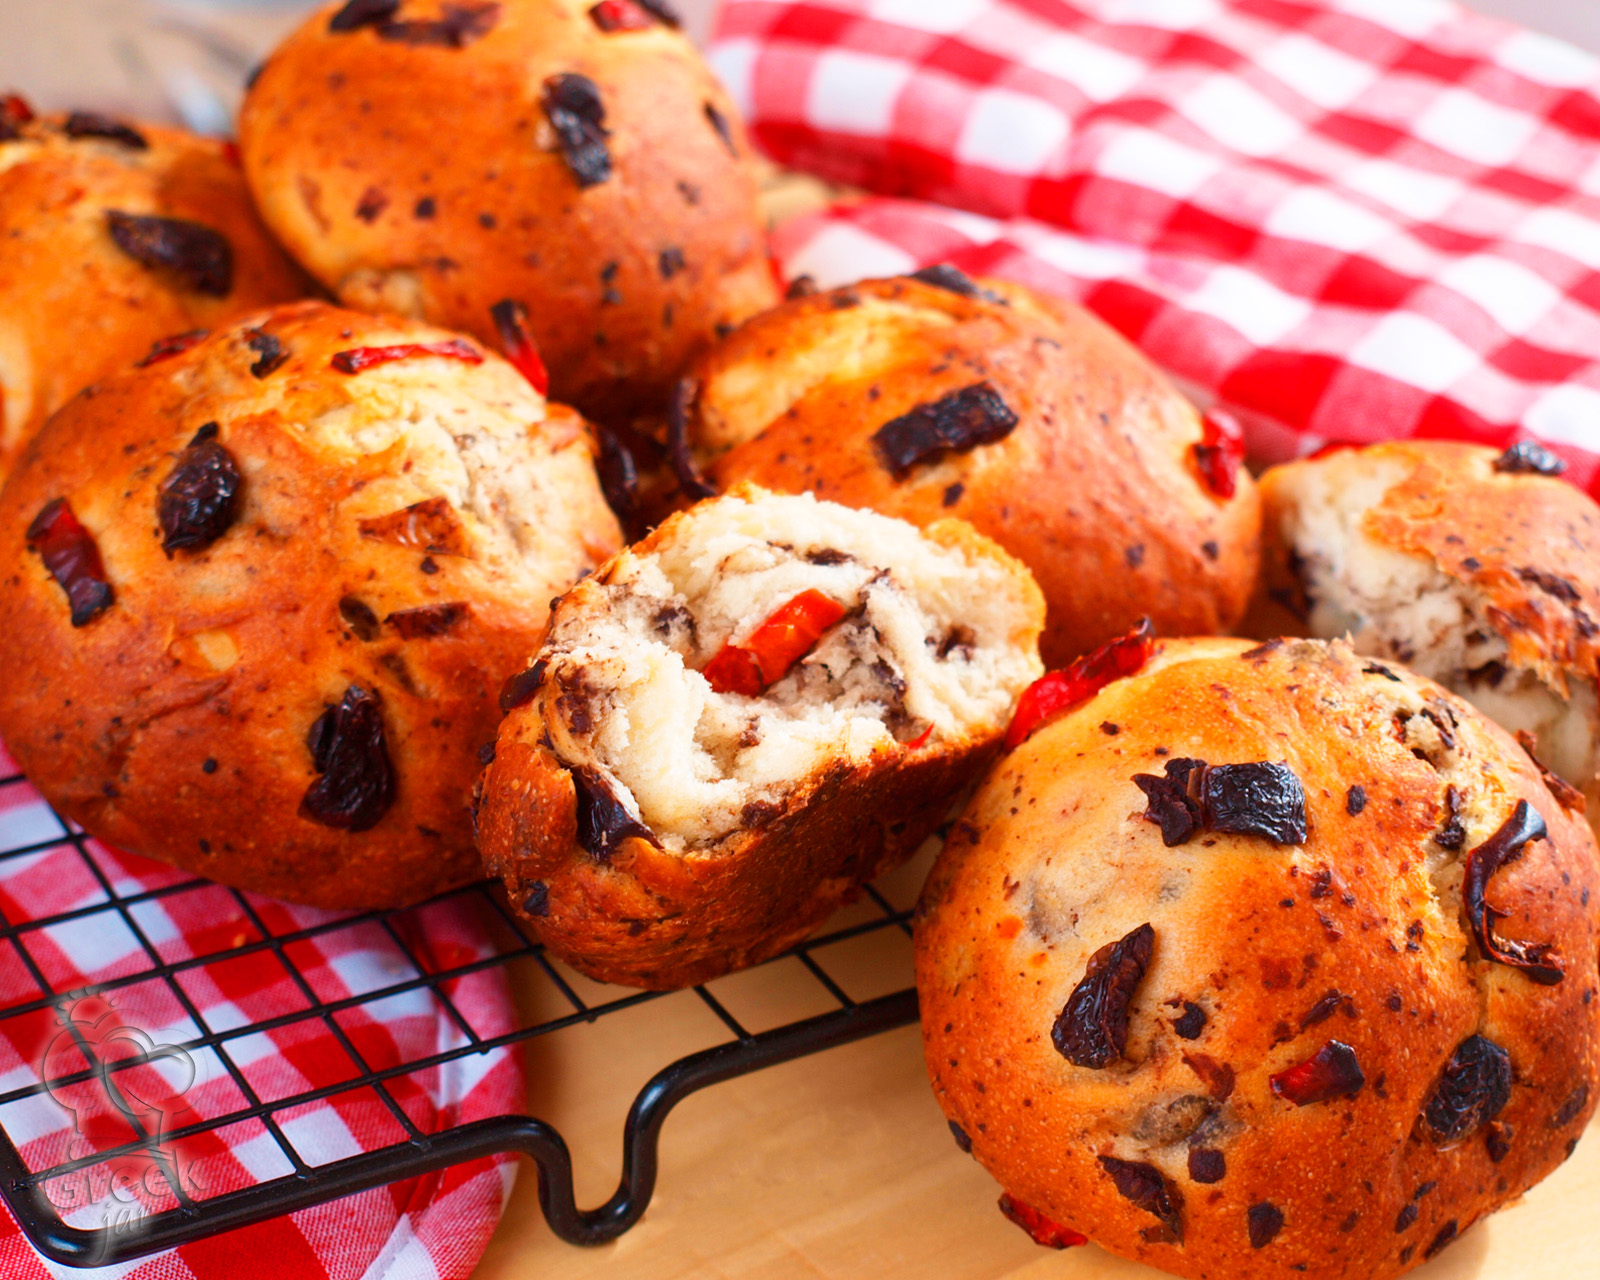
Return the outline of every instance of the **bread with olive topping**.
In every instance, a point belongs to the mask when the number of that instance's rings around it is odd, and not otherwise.
[[[0,499],[0,666],[0,737],[47,800],[99,839],[231,885],[323,907],[376,907],[409,903],[480,876],[468,811],[481,748],[494,737],[499,687],[541,639],[550,599],[616,549],[620,537],[594,477],[591,439],[576,414],[544,401],[511,366],[464,338],[401,319],[373,318],[311,302],[255,314],[164,361],[113,376],[64,406],[28,448]]]
[[[597,979],[655,988],[687,986],[757,962],[803,938],[877,874],[912,853],[943,817],[951,799],[994,755],[1018,694],[1041,671],[1036,649],[1044,608],[1027,570],[960,520],[920,530],[888,517],[743,486],[675,516],[572,589],[556,607],[546,641],[525,677],[512,684],[494,758],[481,781],[477,831],[488,869],[503,880],[512,906],[548,949]]]
[[[240,117],[240,144],[248,177],[265,219],[298,259],[347,306],[405,314],[502,342],[490,309],[502,302],[520,306],[550,374],[552,395],[600,419],[658,408],[682,367],[717,334],[774,301],[752,151],[735,106],[673,21],[665,0],[500,0],[496,3],[425,0],[359,0],[321,7],[269,57],[246,97]]]
[[[1114,1252],[1189,1278],[1386,1280],[1422,1262],[1544,1177],[1570,1153],[1600,1099],[1600,1001],[1595,1001],[1600,859],[1587,824],[1547,790],[1535,765],[1505,732],[1438,684],[1361,656],[1340,641],[1159,641],[1143,668],[1040,726],[990,773],[954,829],[919,902],[914,946],[928,1071],[955,1134],[1016,1202]]]
[[[748,322],[692,366],[682,429],[694,461],[715,488],[742,480],[883,512],[921,525],[950,515],[967,520],[1029,566],[1044,592],[1049,612],[1041,649],[1047,665],[1060,666],[1150,616],[1158,635],[1213,634],[1231,631],[1248,605],[1258,562],[1259,504],[1250,475],[1212,439],[1222,420],[1204,420],[1163,375],[1126,341],[1085,310],[1006,282],[972,279],[942,265],[908,277],[868,281],[790,300]]]
[[[220,325],[244,312],[305,296],[311,284],[269,237],[252,208],[242,175],[223,143],[176,130],[76,113],[9,122],[0,107],[0,483],[25,443],[54,411],[85,385],[144,359],[159,340]]]

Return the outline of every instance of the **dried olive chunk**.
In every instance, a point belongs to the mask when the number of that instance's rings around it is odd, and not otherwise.
[[[338,705],[326,709],[313,723],[306,739],[315,770],[321,775],[309,787],[300,805],[300,816],[323,825],[356,833],[374,827],[393,804],[397,781],[388,755],[380,697],[375,693],[353,684],[347,687]]]
[[[159,484],[156,514],[162,531],[162,547],[169,557],[177,550],[200,550],[211,545],[225,533],[235,519],[242,477],[232,453],[217,440],[218,424],[211,421],[200,428],[180,456],[172,472]]]
[[[1173,1241],[1181,1242],[1183,1235],[1182,1211],[1183,1201],[1181,1193],[1167,1181],[1158,1169],[1148,1163],[1127,1161],[1104,1155],[1097,1158],[1121,1195],[1136,1206],[1160,1219]]]
[[[557,136],[563,158],[581,189],[605,182],[611,175],[611,159],[606,139],[610,135],[604,124],[605,111],[599,88],[592,79],[578,73],[562,73],[547,78],[543,83],[542,104],[546,116]]]
[[[499,2],[467,6],[444,3],[439,19],[408,21],[382,20],[376,27],[376,35],[382,40],[413,45],[437,46],[460,49],[488,34],[498,22],[501,8]]]
[[[1153,949],[1154,929],[1147,922],[1117,941],[1100,948],[1090,957],[1085,974],[1052,1025],[1052,1042],[1059,1053],[1076,1065],[1099,1069],[1120,1058],[1125,1050],[1130,1002],[1149,965]]]
[[[1442,1077],[1424,1106],[1421,1118],[1430,1138],[1439,1146],[1454,1144],[1470,1136],[1497,1116],[1509,1101],[1513,1077],[1509,1053],[1482,1035],[1474,1034],[1459,1045],[1446,1065]]]
[[[1490,880],[1498,869],[1521,858],[1528,844],[1548,838],[1544,818],[1524,800],[1518,801],[1511,815],[1494,834],[1466,854],[1462,893],[1463,906],[1477,945],[1487,959],[1522,970],[1530,980],[1545,986],[1561,982],[1565,970],[1553,954],[1553,945],[1500,939],[1494,933],[1494,922],[1505,915],[1489,905],[1484,897]]]
[[[1187,843],[1203,826],[1203,813],[1198,797],[1189,793],[1189,779],[1196,769],[1204,769],[1204,762],[1189,758],[1168,760],[1163,768],[1165,776],[1138,774],[1131,779],[1147,796],[1147,808],[1142,817],[1160,827],[1164,845],[1171,847]]]
[[[503,715],[514,709],[531,702],[542,680],[548,665],[547,659],[539,659],[530,668],[510,677],[504,682],[499,697],[499,707]]]
[[[739,158],[739,152],[734,140],[731,125],[724,113],[711,102],[705,102],[703,108],[705,116],[725,148],[735,159]]]
[[[389,613],[385,620],[406,640],[446,635],[471,614],[470,605],[464,602],[448,602]]]
[[[1263,1201],[1250,1206],[1247,1211],[1247,1224],[1249,1240],[1252,1248],[1259,1249],[1264,1247],[1277,1237],[1285,1223],[1283,1211],[1269,1202]]]
[[[63,124],[64,131],[71,139],[98,138],[115,142],[135,150],[148,150],[148,142],[144,135],[130,125],[107,116],[90,112],[72,112]]]
[[[245,343],[259,358],[250,365],[250,372],[256,379],[263,379],[280,367],[289,357],[289,352],[275,335],[259,329],[251,329],[246,334]]]
[[[137,215],[112,209],[106,211],[108,229],[113,240],[123,252],[146,266],[169,269],[195,291],[217,297],[227,296],[232,286],[232,252],[230,244],[219,232],[200,224],[179,219],[148,215]]]
[[[911,273],[909,278],[966,297],[1006,305],[1005,300],[992,291],[981,287],[961,270],[948,263],[937,263]]]
[[[401,0],[349,0],[346,4],[333,15],[329,22],[328,31],[335,33],[349,32],[368,25],[374,25],[389,19],[399,10]]]
[[[1209,828],[1218,832],[1259,835],[1279,844],[1300,844],[1308,838],[1304,792],[1299,779],[1286,765],[1261,762],[1205,767],[1201,782],[1201,801]]]
[[[915,466],[953,451],[964,452],[982,444],[994,443],[1007,437],[1020,421],[989,382],[979,382],[951,393],[889,421],[873,434],[872,440],[882,463],[898,481],[906,478]]]
[[[606,777],[594,768],[582,767],[571,771],[577,799],[577,837],[579,845],[598,862],[607,863],[625,838],[635,837],[654,843],[653,832],[631,814],[613,791]]]
[[[135,367],[143,368],[180,354],[190,349],[209,336],[209,329],[195,329],[156,340],[146,355],[136,363]]]
[[[1533,440],[1523,440],[1513,445],[1495,460],[1493,466],[1495,471],[1503,473],[1534,473],[1549,476],[1561,475],[1567,468],[1567,463],[1548,449]]]

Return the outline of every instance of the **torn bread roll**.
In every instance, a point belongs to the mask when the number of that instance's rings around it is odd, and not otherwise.
[[[1595,1002],[1600,858],[1588,826],[1555,798],[1506,732],[1438,685],[1331,641],[1160,640],[1143,666],[1036,729],[984,779],[929,876],[914,932],[926,1065],[955,1137],[1005,1188],[1010,1215],[1046,1244],[1086,1236],[1109,1251],[1194,1280],[1386,1280],[1428,1260],[1554,1170],[1571,1153],[1595,1108],[1600,1074],[1600,1003]]]
[[[1261,483],[1265,515],[1265,583],[1248,625],[1252,635],[1305,634],[1326,638],[1348,635],[1359,652],[1404,663],[1460,694],[1521,739],[1548,769],[1589,798],[1591,823],[1600,813],[1595,801],[1600,760],[1600,714],[1596,684],[1600,650],[1600,509],[1588,495],[1558,477],[1565,464],[1531,441],[1499,453],[1484,446],[1414,440],[1339,451],[1269,469]]]
[[[593,978],[655,988],[687,986],[766,959],[806,936],[874,876],[912,853],[944,815],[948,801],[993,757],[1018,695],[1042,670],[1036,649],[1045,607],[1026,568],[959,520],[921,530],[893,518],[741,486],[671,519],[565,594],[554,610],[547,639],[528,672],[507,685],[508,714],[478,794],[478,839],[490,873],[502,879],[513,907],[551,951]]]

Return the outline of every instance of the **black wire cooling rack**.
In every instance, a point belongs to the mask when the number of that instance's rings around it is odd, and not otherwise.
[[[0,972],[24,973],[41,994],[25,1000],[5,991],[2,1017],[57,1017],[70,1029],[65,1010],[88,995],[115,998],[119,988],[156,981],[164,985],[200,1033],[177,1044],[184,1052],[213,1052],[239,1089],[244,1105],[164,1133],[149,1133],[134,1114],[131,1140],[41,1168],[29,1168],[7,1117],[15,1104],[41,1101],[39,1095],[97,1078],[114,1094],[120,1074],[150,1062],[138,1052],[103,1064],[82,1036],[76,1036],[79,1069],[0,1091],[0,1194],[32,1244],[47,1258],[69,1266],[105,1266],[498,1152],[523,1152],[537,1163],[541,1209],[554,1232],[569,1243],[592,1244],[614,1239],[639,1221],[651,1199],[658,1173],[658,1140],[664,1120],[678,1101],[709,1085],[908,1024],[917,1018],[915,991],[908,989],[857,1002],[826,966],[830,947],[884,931],[910,932],[909,917],[872,886],[849,924],[815,937],[769,965],[798,960],[813,978],[828,1011],[753,1032],[706,986],[693,991],[728,1031],[727,1040],[663,1065],[634,1098],[623,1128],[620,1184],[607,1202],[586,1211],[575,1204],[571,1152],[558,1129],[533,1115],[506,1115],[424,1133],[390,1095],[395,1078],[604,1018],[668,995],[569,981],[483,883],[445,897],[466,900],[506,939],[491,956],[448,967],[422,962],[406,938],[418,936],[400,911],[347,915],[293,931],[272,932],[247,896],[224,889],[250,926],[252,941],[201,956],[169,962],[140,923],[140,904],[193,891],[209,882],[185,878],[132,893],[95,858],[83,833],[62,822],[58,834],[0,852],[0,886],[29,855],[74,849],[99,891],[94,905],[28,919],[0,918],[0,950],[11,948],[22,969],[0,955]],[[277,961],[288,971],[309,1006],[292,1017],[320,1019],[350,1054],[357,1073],[333,1084],[263,1100],[230,1056],[230,1046],[289,1021],[288,1015],[210,1031],[183,983],[184,971],[221,963],[270,965]],[[52,1182],[94,1165],[130,1156],[151,1159],[167,1176],[175,1204],[139,1217],[136,1230],[71,1226],[47,1192]],[[451,1048],[383,1070],[371,1070],[340,1027],[340,1012],[428,987],[463,1034]],[[376,1091],[405,1133],[391,1145],[319,1164],[309,1163],[283,1135],[282,1114],[364,1086]],[[168,1164],[173,1143],[247,1121],[258,1122],[276,1144],[289,1173],[205,1198],[190,1197]],[[295,966],[295,949],[325,932],[367,924],[382,929],[409,963],[413,976],[340,1000],[322,999]],[[86,989],[56,990],[29,944],[100,913],[111,913],[135,938],[149,964]],[[537,966],[560,996],[554,1015],[493,1037],[480,1037],[450,998],[451,980],[515,962]],[[0,778],[0,790],[26,783],[13,776]]]

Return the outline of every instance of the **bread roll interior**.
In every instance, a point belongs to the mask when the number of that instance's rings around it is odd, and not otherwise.
[[[1409,463],[1352,450],[1284,475],[1279,482],[1283,541],[1293,550],[1310,609],[1309,634],[1323,639],[1348,635],[1359,652],[1395,659],[1463,696],[1508,731],[1528,730],[1536,734],[1540,758],[1557,774],[1583,788],[1595,776],[1600,717],[1594,681],[1567,675],[1565,689],[1550,688],[1531,668],[1513,666],[1506,641],[1488,620],[1489,599],[1478,588],[1446,575],[1433,561],[1379,544],[1365,532],[1364,518],[1409,471]]]
[[[765,496],[749,501],[730,497],[700,505],[650,554],[622,553],[600,584],[602,607],[558,612],[543,652],[546,690],[555,690],[551,742],[564,763],[600,771],[628,811],[649,826],[664,849],[703,847],[782,808],[788,796],[834,764],[858,765],[884,753],[901,753],[931,727],[925,750],[992,734],[1003,728],[1018,695],[1041,671],[1033,645],[1019,640],[1029,627],[1027,580],[1012,563],[929,537],[904,522],[799,496]],[[729,642],[740,646],[779,607],[814,588],[850,610],[802,659],[758,696],[716,692],[700,670]]]

